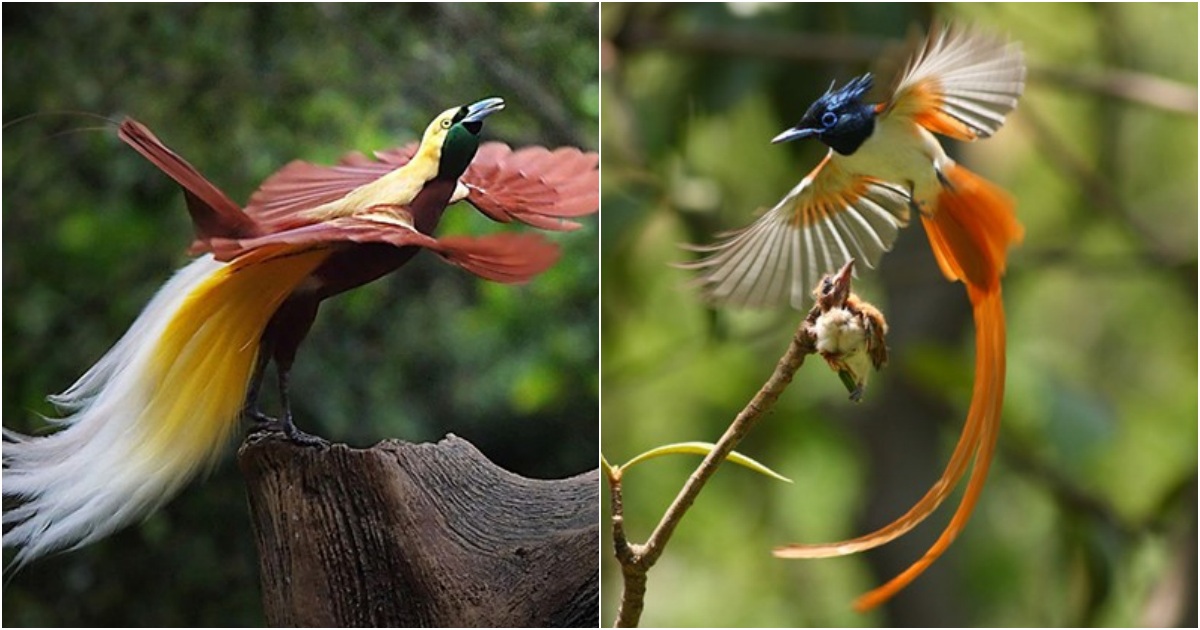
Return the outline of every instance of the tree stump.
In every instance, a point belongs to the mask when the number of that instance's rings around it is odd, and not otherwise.
[[[530,480],[496,467],[469,443],[452,435],[435,445],[387,441],[365,450],[341,445],[299,447],[277,433],[251,435],[239,450],[238,461],[246,481],[260,562],[265,616],[271,626],[391,626],[395,627],[574,626],[598,627],[599,476],[596,470],[563,480]]]

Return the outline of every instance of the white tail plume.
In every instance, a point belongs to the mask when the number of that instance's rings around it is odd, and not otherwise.
[[[18,547],[13,568],[55,551],[87,545],[153,512],[217,457],[237,423],[264,326],[279,305],[324,258],[327,253],[312,251],[298,254],[263,254],[226,264],[204,255],[181,270],[161,289],[118,343],[68,390],[50,399],[66,417],[49,420],[62,428],[46,436],[27,436],[3,429],[3,495],[21,502],[3,515],[3,546]]]

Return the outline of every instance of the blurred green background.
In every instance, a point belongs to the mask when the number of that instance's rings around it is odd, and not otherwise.
[[[264,178],[293,158],[330,163],[347,151],[385,149],[418,139],[430,119],[444,109],[494,95],[506,98],[507,111],[488,120],[483,137],[510,143],[598,147],[597,5],[496,5],[9,6],[4,8],[3,403],[5,426],[31,432],[42,425],[35,414],[52,412],[43,396],[64,390],[114,343],[173,270],[185,264],[191,229],[179,188],[116,138],[114,125],[75,112],[140,119],[236,200],[244,200]],[[594,216],[576,233],[548,235],[565,247],[564,258],[550,271],[524,287],[494,286],[425,254],[393,276],[326,302],[294,368],[293,404],[300,428],[364,448],[382,439],[437,440],[450,431],[469,440],[500,466],[531,477],[563,477],[594,468],[598,441],[598,221]],[[96,545],[38,562],[4,583],[4,626],[261,626],[257,569],[242,483],[230,453],[206,482],[193,484],[155,516]],[[497,226],[465,205],[448,211],[441,231],[480,234],[521,227]],[[269,412],[277,401],[269,390],[263,403]]]
[[[857,406],[823,363],[809,360],[773,411],[738,449],[795,480],[788,486],[736,467],[722,468],[688,514],[649,579],[644,626],[1015,626],[1196,625],[1197,315],[1197,8],[1195,4],[865,5],[733,3],[602,6],[602,409],[602,451],[616,464],[659,444],[691,440],[715,441],[774,368],[800,318],[796,312],[716,312],[699,303],[685,273],[668,264],[690,259],[677,243],[711,243],[713,233],[746,225],[812,169],[827,149],[816,142],[769,145],[830,85],[863,72],[910,28],[938,19],[960,19],[1023,41],[1030,71],[1025,97],[995,138],[969,145],[946,141],[955,159],[1014,193],[1028,235],[1011,255],[1005,290],[1009,326],[1007,398],[998,458],[972,521],[944,558],[887,606],[862,617],[849,608],[853,598],[896,574],[922,555],[950,518],[958,493],[918,530],[880,549],[846,559],[777,561],[768,552],[782,542],[826,542],[865,533],[901,514],[926,491],[944,467],[965,416],[973,375],[973,328],[964,288],[943,281],[920,226],[907,228],[878,271],[862,271],[855,289],[886,311],[892,360]],[[625,517],[632,541],[643,542],[699,459],[679,456],[638,466],[625,476]],[[606,543],[603,621],[611,624],[620,590],[620,571]]]

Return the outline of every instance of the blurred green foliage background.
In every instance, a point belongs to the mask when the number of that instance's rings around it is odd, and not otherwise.
[[[1196,625],[1197,532],[1197,8],[1195,4],[869,5],[733,3],[696,5],[614,5],[602,7],[602,372],[602,452],[615,464],[665,442],[715,440],[771,372],[801,317],[796,312],[730,312],[707,309],[672,263],[690,259],[679,243],[711,243],[713,233],[746,225],[813,169],[827,148],[816,142],[770,145],[835,80],[843,84],[881,55],[902,62],[887,44],[936,19],[962,19],[1023,42],[1030,70],[1025,98],[995,138],[969,145],[947,141],[953,157],[1014,193],[1027,234],[1023,245],[1011,253],[1005,291],[1009,327],[1007,399],[997,462],[972,522],[946,555],[895,600],[864,618],[849,609],[854,597],[894,576],[922,555],[949,519],[956,497],[909,536],[857,557],[809,561],[776,561],[769,550],[778,543],[835,541],[870,531],[901,514],[923,494],[944,467],[964,418],[973,376],[972,320],[963,287],[944,282],[920,227],[908,227],[877,272],[860,271],[856,290],[888,314],[892,363],[869,385],[863,404],[853,405],[833,373],[810,359],[772,412],[738,449],[795,480],[788,486],[736,467],[723,467],[697,501],[649,577],[644,626],[832,626],[869,624],[915,626]],[[625,522],[633,542],[643,542],[699,460],[680,456],[640,465],[625,476]],[[606,550],[603,621],[611,624],[620,592],[620,567]]]
[[[236,200],[244,200],[264,178],[293,158],[329,163],[347,151],[384,149],[416,140],[432,117],[449,107],[496,95],[507,99],[507,111],[489,119],[483,136],[511,143],[598,147],[597,5],[327,5],[76,5],[3,7],[3,105],[3,406],[5,426],[28,432],[43,426],[36,413],[52,413],[43,396],[65,389],[113,344],[172,271],[186,263],[191,227],[178,186],[117,140],[114,125],[83,112],[118,120],[127,115],[142,121]],[[501,466],[531,477],[563,477],[594,468],[598,442],[598,220],[578,232],[548,236],[565,247],[563,259],[550,271],[524,287],[493,286],[424,254],[398,274],[325,303],[293,373],[293,404],[300,428],[364,448],[384,438],[436,441],[449,431],[465,437]],[[36,563],[5,582],[4,625],[91,626],[262,625],[256,563],[243,488],[231,453],[206,482],[193,484],[158,514],[98,544]],[[495,225],[465,205],[447,212],[441,232],[482,233],[516,228]]]

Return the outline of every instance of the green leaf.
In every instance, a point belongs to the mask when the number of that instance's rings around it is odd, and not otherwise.
[[[638,455],[622,466],[622,471],[636,464],[656,457],[674,454],[692,454],[706,456],[715,448],[715,444],[704,442],[687,442],[664,445],[650,450]],[[734,451],[727,456],[726,460],[732,463],[737,464],[764,475],[789,483],[791,480],[775,472],[766,466],[751,458]]]

